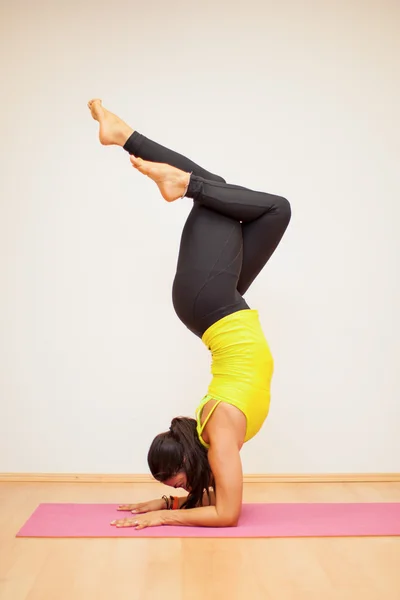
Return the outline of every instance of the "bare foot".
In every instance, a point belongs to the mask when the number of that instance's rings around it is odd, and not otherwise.
[[[106,145],[114,145],[123,146],[134,130],[131,128],[117,116],[103,107],[101,99],[94,99],[88,102],[88,106],[94,119],[99,122],[100,126],[99,137],[101,144]]]
[[[162,196],[166,201],[171,202],[180,198],[186,193],[190,178],[190,174],[167,164],[161,163],[157,163],[144,160],[131,155],[130,158],[133,167],[153,180],[158,186]]]

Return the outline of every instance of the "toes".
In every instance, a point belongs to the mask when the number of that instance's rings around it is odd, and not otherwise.
[[[96,102],[99,102],[101,105],[102,101],[102,100],[98,98],[94,98],[96,99],[91,99],[88,103],[89,108],[93,106],[92,105]]]
[[[135,168],[139,168],[142,164],[143,163],[142,159],[138,158],[133,155],[131,155],[130,158],[130,160],[132,164]]]
[[[132,155],[129,157],[133,167],[139,171],[141,173],[150,177],[152,177],[152,170],[153,164],[140,158],[139,158]]]

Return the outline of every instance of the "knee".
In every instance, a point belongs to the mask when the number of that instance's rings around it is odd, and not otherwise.
[[[291,217],[291,206],[289,201],[285,198],[284,197],[280,197],[278,205],[279,205],[279,212],[280,214],[287,224],[289,224]]]

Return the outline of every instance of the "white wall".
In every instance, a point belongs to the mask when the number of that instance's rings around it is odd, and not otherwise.
[[[133,171],[123,150],[98,145],[97,128],[86,107],[87,100],[97,96],[141,132],[184,153],[232,182],[288,196],[294,217],[282,245],[248,295],[249,304],[258,309],[276,361],[271,414],[261,434],[243,449],[245,472],[363,472],[400,471],[399,286],[400,217],[399,140],[400,4],[389,0],[263,1],[157,1],[150,3],[116,0],[112,2],[1,1],[2,101],[0,115],[1,206],[0,221],[0,472],[147,472],[146,455],[149,442],[177,414],[192,415],[209,382],[209,358],[201,343],[185,329],[173,312],[170,290],[175,268],[180,232],[191,205],[188,199],[169,206],[160,199],[155,185]]]

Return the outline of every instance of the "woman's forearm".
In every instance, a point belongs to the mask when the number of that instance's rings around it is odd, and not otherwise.
[[[231,527],[237,525],[237,520],[233,519],[230,515],[219,514],[215,506],[204,506],[196,508],[183,510],[164,511],[162,514],[163,525],[187,526],[220,527]]]

